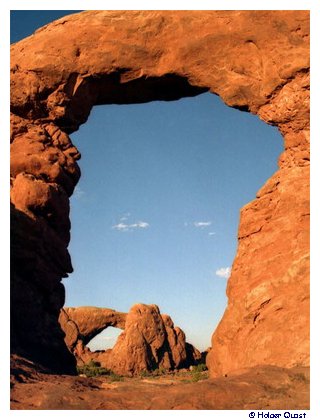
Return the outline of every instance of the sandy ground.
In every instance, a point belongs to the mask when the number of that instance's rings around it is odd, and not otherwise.
[[[233,374],[226,377],[208,379],[207,371],[195,376],[193,372],[181,372],[174,374],[155,377],[123,378],[123,379],[107,377],[89,378],[77,376],[53,375],[41,372],[35,370],[35,366],[23,359],[15,359],[12,364],[11,387],[11,409],[16,410],[130,410],[193,410],[246,409],[309,409],[309,368],[299,367],[287,369],[270,366],[263,366]]]

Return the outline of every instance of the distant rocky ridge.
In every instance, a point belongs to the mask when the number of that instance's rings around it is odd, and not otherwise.
[[[104,308],[91,307],[63,308],[60,313],[59,322],[66,335],[65,341],[69,349],[75,356],[79,365],[93,360],[98,362],[104,367],[109,369],[118,374],[131,376],[146,371],[150,371],[160,368],[170,370],[182,368],[199,363],[201,359],[201,353],[192,345],[186,342],[185,334],[179,327],[175,327],[173,322],[169,315],[161,314],[157,305],[148,305],[139,303],[134,305],[127,314]],[[113,348],[105,351],[91,352],[87,345],[92,338],[109,326],[117,327],[124,330],[119,337]]]

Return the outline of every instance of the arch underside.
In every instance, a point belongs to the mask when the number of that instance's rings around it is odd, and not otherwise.
[[[73,270],[67,248],[70,236],[69,199],[81,175],[77,162],[80,155],[68,136],[87,120],[92,106],[111,103],[121,104],[147,102],[154,100],[173,100],[207,91],[217,94],[230,106],[258,114],[266,123],[276,125],[284,136],[285,150],[279,159],[279,169],[257,193],[257,198],[241,210],[238,248],[227,289],[228,307],[212,339],[212,349],[207,359],[211,376],[220,375],[239,368],[268,364],[286,367],[309,364],[309,62],[309,14],[305,11],[90,11],[76,14],[49,24],[34,35],[12,46],[11,53],[11,125],[12,281],[11,292],[12,352],[25,355],[57,371],[72,372],[75,365],[64,344],[62,332],[57,321],[64,302],[64,289],[60,280]]]

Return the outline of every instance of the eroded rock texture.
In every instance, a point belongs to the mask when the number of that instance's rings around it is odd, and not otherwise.
[[[88,11],[61,19],[39,30],[32,36],[11,47],[11,101],[12,117],[11,170],[13,215],[12,258],[12,351],[36,359],[47,352],[60,355],[60,371],[69,367],[57,320],[64,301],[64,291],[60,281],[72,268],[67,248],[69,239],[69,198],[80,176],[77,161],[80,155],[67,136],[87,120],[92,105],[113,103],[117,104],[176,99],[210,90],[220,96],[226,104],[257,114],[266,122],[277,126],[284,136],[285,150],[279,160],[279,170],[257,194],[257,198],[242,209],[239,230],[239,245],[228,286],[228,307],[214,336],[208,360],[211,375],[220,375],[241,367],[249,367],[258,364],[273,364],[286,367],[309,363],[309,246],[308,242],[309,212],[309,15],[306,11]],[[42,358],[42,362],[56,370],[54,358]]]
[[[124,329],[127,314],[106,308],[89,307],[65,308],[61,309],[59,319],[59,323],[65,334],[65,342],[69,350],[76,358],[78,362],[83,363],[92,359],[90,350],[86,346],[92,339],[106,328],[111,326],[117,328]]]
[[[197,364],[201,358],[201,353],[190,344],[186,342],[185,334],[179,327],[175,327],[169,315],[161,314],[157,305],[136,304],[130,310],[128,314],[117,312],[111,309],[90,307],[66,308],[62,309],[59,320],[60,324],[66,335],[65,341],[69,349],[75,356],[79,364],[87,363],[92,360],[99,362],[102,366],[109,369],[118,374],[131,376],[144,371],[150,371],[159,368],[171,370]],[[91,352],[86,346],[92,338],[109,326],[113,326],[124,330],[118,339],[113,349],[108,349],[104,351]]]

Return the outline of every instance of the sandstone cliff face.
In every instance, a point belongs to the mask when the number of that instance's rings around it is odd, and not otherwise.
[[[76,357],[78,364],[87,363],[92,360],[97,361],[104,367],[109,369],[118,374],[131,376],[142,372],[162,368],[169,370],[186,367],[196,364],[201,360],[201,353],[186,341],[185,334],[179,327],[175,327],[169,316],[160,314],[160,310],[156,305],[136,304],[130,310],[128,314],[117,312],[111,309],[90,307],[68,308],[62,309],[59,319],[60,324],[65,334],[65,341],[69,349]],[[86,346],[92,338],[109,326],[113,326],[124,330],[118,339],[114,347],[105,351],[92,352]]]
[[[255,113],[266,122],[278,126],[284,137],[285,150],[279,159],[279,170],[257,194],[257,198],[242,209],[239,230],[239,245],[228,286],[228,307],[214,336],[208,362],[212,377],[240,368],[263,364],[273,364],[286,367],[309,363],[309,246],[308,242],[309,216],[309,14],[305,11],[88,11],[64,18],[46,26],[11,48],[11,140],[12,230],[12,351],[40,361],[53,369],[58,369],[53,357],[44,358],[43,354],[59,355],[60,370],[68,371],[70,365],[57,320],[64,301],[64,289],[59,280],[73,270],[67,249],[69,238],[69,198],[80,176],[80,170],[77,164],[80,154],[67,136],[85,122],[94,104],[135,103],[156,100],[171,100],[195,95],[208,90],[219,95],[228,105]]]

